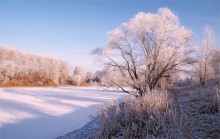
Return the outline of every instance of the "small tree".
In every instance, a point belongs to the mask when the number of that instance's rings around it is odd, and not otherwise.
[[[68,63],[64,61],[60,60],[59,63],[59,70],[58,68],[59,72],[60,76],[59,74],[60,77],[59,78],[59,84],[62,85],[66,84],[68,79],[68,72],[70,71],[70,67]]]
[[[82,82],[82,77],[79,75],[73,75],[72,82],[73,86],[74,85],[80,86]]]
[[[96,78],[95,76],[95,81],[97,82],[101,82],[101,80],[103,76],[103,72],[101,71],[96,71],[95,74]]]
[[[15,63],[12,61],[0,61],[0,85],[2,85],[8,82],[8,80],[12,78],[15,74]]]
[[[90,83],[94,81],[96,76],[93,72],[87,72],[86,77],[86,79],[85,79],[87,83]]]
[[[213,61],[215,54],[215,49],[214,49],[216,44],[215,43],[215,38],[214,31],[208,26],[207,25],[204,29],[203,38],[202,42],[200,46],[199,54],[198,59],[198,67],[199,80],[201,85],[205,85],[205,82],[209,76],[209,78],[214,74],[213,71],[213,66],[211,64],[212,60]]]
[[[76,68],[75,66],[73,78],[73,82],[77,82],[76,84],[74,83],[75,85],[79,85],[85,82],[85,71],[83,67],[79,66],[77,66]]]
[[[156,14],[146,13],[140,12],[133,18],[116,29],[108,33],[109,37],[108,43],[105,47],[101,48],[97,48],[92,52],[102,57],[101,58],[102,62],[105,64],[105,68],[108,72],[107,77],[107,81],[114,86],[121,88],[124,92],[131,93],[123,87],[127,86],[136,90],[137,94],[141,96],[146,92],[147,88],[153,89],[157,86],[159,81],[163,78],[169,78],[172,74],[177,72],[181,66],[187,64],[186,62],[191,50],[189,45],[192,34],[190,30],[185,29],[184,27],[180,25],[178,17],[171,11],[167,8],[160,8]]]

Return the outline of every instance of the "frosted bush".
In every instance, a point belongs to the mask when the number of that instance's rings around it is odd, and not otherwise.
[[[116,103],[110,107],[104,108],[102,109],[101,114],[103,118],[103,125],[102,131],[100,134],[100,138],[178,138],[180,135],[180,129],[182,128],[181,117],[179,120],[176,111],[172,104],[172,100],[169,97],[167,91],[152,91],[147,93],[142,97],[137,99],[127,99],[124,103],[120,104]]]

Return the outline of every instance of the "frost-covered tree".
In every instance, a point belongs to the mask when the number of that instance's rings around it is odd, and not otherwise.
[[[96,71],[95,74],[96,78],[95,76],[95,81],[97,82],[101,82],[102,79],[104,75],[104,72],[102,71]]]
[[[74,85],[80,86],[82,82],[82,76],[78,75],[73,75],[72,82],[73,86]]]
[[[1,60],[0,65],[1,65],[0,68],[0,85],[7,83],[10,79],[14,77],[16,68],[15,69],[15,65],[13,61],[6,61],[2,62]]]
[[[146,92],[147,88],[153,89],[159,84],[160,80],[168,80],[172,74],[177,72],[183,65],[187,64],[187,59],[191,51],[190,43],[192,32],[180,24],[179,20],[177,15],[167,8],[160,8],[156,14],[140,12],[127,22],[123,24],[116,29],[108,33],[108,41],[107,45],[101,48],[96,48],[92,53],[100,56],[100,60],[105,64],[105,68],[109,71],[105,77],[109,83],[120,88],[127,93],[132,93],[123,88],[126,86],[130,87],[136,90],[137,94],[141,96]]]
[[[85,79],[85,71],[83,67],[81,66],[76,66],[74,70],[74,75],[78,75],[82,76],[83,79]]]
[[[84,68],[81,66],[76,66],[74,70],[73,77],[73,84],[75,85],[79,85],[85,82],[85,79],[86,77]]]
[[[69,76],[68,72],[69,74],[70,69],[69,64],[61,60],[60,60],[58,64],[59,64],[58,67],[57,71],[58,69],[59,78],[59,84],[66,84],[66,80],[67,80]]]
[[[0,46],[0,85],[6,84],[9,80],[15,79],[20,80],[26,80],[28,79],[32,81],[37,80],[44,80],[46,84],[48,81],[52,82],[57,85],[61,84],[65,84],[65,81],[69,75],[69,69],[70,71],[69,65],[68,63],[62,60],[56,59],[55,58],[39,56],[27,53],[25,53],[15,50]]]
[[[96,76],[93,72],[88,72],[86,73],[86,77],[85,81],[88,83],[90,83],[94,81]]]
[[[212,61],[216,58],[214,57],[218,55],[215,54],[216,49],[215,51],[216,44],[214,32],[209,26],[207,26],[204,28],[203,39],[200,46],[199,50],[198,63],[198,68],[199,80],[201,85],[205,85],[205,82],[206,80],[214,75],[213,66],[215,65],[211,65]]]

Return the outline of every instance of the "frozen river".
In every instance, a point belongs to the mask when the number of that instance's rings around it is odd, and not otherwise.
[[[118,90],[111,89],[107,89],[92,87],[91,88],[85,87],[81,88],[71,87],[67,87],[55,88],[50,87],[46,88],[0,88],[0,139],[50,139],[67,133],[74,130],[78,129],[87,124],[90,120],[89,116],[97,113],[100,108],[107,103],[111,102],[113,100],[118,100],[124,98],[125,94]]]

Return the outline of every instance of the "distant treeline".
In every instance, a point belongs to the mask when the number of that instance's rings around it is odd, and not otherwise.
[[[68,63],[62,60],[49,57],[39,56],[28,53],[24,53],[17,50],[9,49],[5,47],[0,46],[0,84],[1,86],[8,85],[16,86],[25,85],[60,85],[65,84],[67,83],[70,71],[70,68]]]

